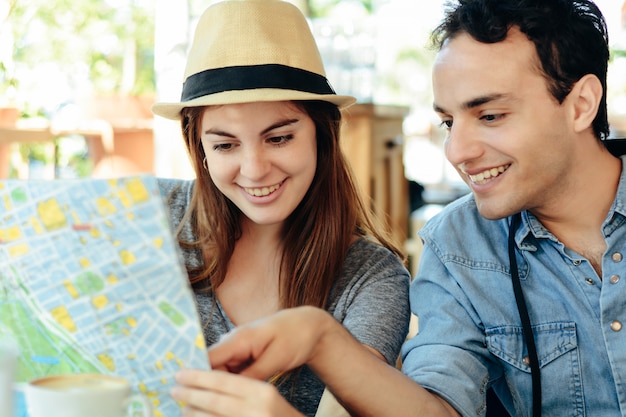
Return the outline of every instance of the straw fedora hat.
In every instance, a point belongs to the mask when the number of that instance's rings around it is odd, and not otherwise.
[[[342,109],[356,102],[354,97],[337,95],[326,78],[321,57],[307,21],[296,5],[280,0],[227,0],[215,4],[206,9],[199,19],[185,70],[181,101],[176,103],[158,102],[151,107],[154,114],[170,119],[179,119],[181,110],[185,107],[265,101],[320,100],[331,102]]]

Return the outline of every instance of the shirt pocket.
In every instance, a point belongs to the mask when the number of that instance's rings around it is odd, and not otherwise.
[[[532,326],[541,374],[542,396],[543,410],[550,410],[559,416],[584,416],[584,401],[582,387],[580,361],[577,347],[576,326],[574,322],[551,322]],[[511,394],[518,414],[530,416],[532,407],[531,401],[532,395],[531,371],[527,357],[528,353],[521,326],[501,326],[486,329],[486,343],[491,354],[498,358],[503,370],[507,387]]]

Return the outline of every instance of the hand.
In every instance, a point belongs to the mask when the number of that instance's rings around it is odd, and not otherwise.
[[[302,415],[283,398],[274,386],[268,383],[221,371],[182,370],[176,374],[176,380],[180,385],[172,390],[172,397],[176,400],[185,403],[184,416],[189,417],[214,416],[227,417],[302,417]]]
[[[210,364],[213,369],[229,371],[261,380],[265,380],[279,372],[288,371],[309,362],[314,356],[317,348],[326,331],[333,325],[340,326],[335,319],[322,309],[311,307],[298,307],[290,309],[283,310],[268,317],[244,326],[240,326],[227,334],[216,344],[209,348],[208,352]]]

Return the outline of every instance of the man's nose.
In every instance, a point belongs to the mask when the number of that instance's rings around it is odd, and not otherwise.
[[[448,131],[444,144],[444,149],[446,157],[453,166],[458,167],[462,164],[477,158],[482,154],[483,148],[479,137],[479,133],[462,122],[455,122]]]

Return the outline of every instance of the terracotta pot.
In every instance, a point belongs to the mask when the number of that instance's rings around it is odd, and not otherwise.
[[[20,110],[15,107],[0,107],[0,127],[11,127],[15,126],[20,114]],[[0,179],[4,178],[8,178],[10,167],[10,144],[0,142]]]
[[[91,138],[88,140],[90,156],[94,163],[93,177],[112,177],[154,172],[154,145],[152,123],[154,118],[149,108],[154,101],[154,97],[150,96],[102,95],[83,100],[79,104],[84,114],[82,116],[87,119],[102,119],[108,121],[112,126],[114,133],[113,142],[113,151],[112,155],[107,155],[100,140]]]
[[[0,127],[11,127],[15,126],[20,114],[20,110],[15,107],[0,107]]]

